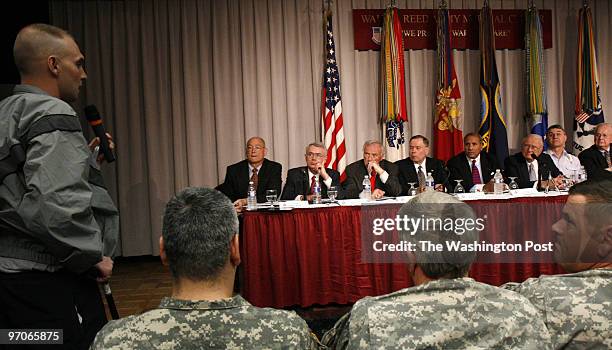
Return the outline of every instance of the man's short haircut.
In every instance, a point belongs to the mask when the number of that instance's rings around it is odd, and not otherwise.
[[[566,132],[564,128],[560,125],[558,124],[554,124],[556,125],[550,125],[552,126],[548,127],[547,132],[546,130],[547,133],[554,129],[559,129],[563,131],[564,133]]]
[[[594,130],[595,133],[599,132],[599,129],[604,127],[611,128],[612,130],[612,123],[608,123],[604,122],[597,125]]]
[[[412,136],[409,141],[409,142],[416,139],[421,139],[425,146],[428,147],[429,147],[429,141],[425,136],[418,134],[413,136]]]
[[[266,146],[265,141],[262,137],[256,136],[252,136],[254,137],[249,138],[246,143],[245,146],[246,148],[248,144],[251,140],[257,139],[261,141],[265,149]]]
[[[305,147],[305,153],[309,152],[308,151],[308,148],[312,146],[319,148],[322,148],[324,151],[325,157],[327,154],[327,148],[321,143],[317,142],[313,142],[309,144]]]
[[[589,225],[595,228],[603,227],[612,224],[612,180],[608,179],[591,179],[577,184],[570,188],[569,195],[581,195],[585,197],[587,204],[569,204],[575,207],[584,206],[584,212],[585,218]]]
[[[367,146],[374,145],[379,145],[383,151],[384,153],[384,148],[382,143],[380,141],[374,140],[368,140],[364,143],[363,147],[363,151],[365,151],[365,149]]]
[[[62,41],[65,37],[73,38],[68,32],[62,29],[48,24],[36,23],[27,26],[20,30],[16,38],[13,49],[13,54],[15,63],[21,75],[31,74],[35,72],[35,63],[52,55],[62,56],[66,50],[65,45]]]
[[[466,134],[463,139],[464,143],[466,142],[468,137],[477,137],[479,139],[481,138],[479,134],[475,132],[471,132],[467,134]]]
[[[588,198],[589,202],[595,202],[612,203],[612,180],[608,179],[590,179],[586,181],[576,184],[570,188],[569,195],[582,195]]]
[[[478,240],[479,234],[474,225],[472,230],[466,230],[461,234],[451,231],[445,231],[442,225],[433,224],[428,227],[419,225],[417,232],[412,231],[398,230],[402,240],[415,243],[415,253],[416,263],[428,277],[435,279],[442,278],[458,278],[466,276],[471,265],[476,258],[476,252],[463,252],[459,250],[448,250],[445,241],[459,241],[464,245]],[[418,195],[403,205],[398,213],[400,217],[416,218],[432,222],[439,218],[442,222],[452,221],[457,224],[464,223],[468,219],[476,220],[474,212],[470,206],[450,195],[435,191],[427,191]],[[434,244],[440,244],[444,247],[442,252],[422,250],[419,241],[429,241]]]
[[[230,200],[220,192],[210,188],[188,187],[179,193],[168,202],[166,206],[163,221],[163,233],[164,245],[171,273],[175,279],[186,278],[195,281],[214,280],[229,259],[230,242],[233,236],[238,233],[238,221],[236,213]]]
[[[537,139],[540,145],[543,146],[543,140],[541,135],[535,134],[529,134],[523,138],[521,142],[521,145],[523,145],[527,139],[532,138]]]

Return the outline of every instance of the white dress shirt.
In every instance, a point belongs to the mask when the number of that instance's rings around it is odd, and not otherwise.
[[[568,177],[572,177],[574,171],[579,171],[581,167],[581,164],[578,158],[564,150],[561,156],[557,157],[556,153],[550,149],[544,152],[549,155],[550,155],[556,167],[562,172],[564,176]]]

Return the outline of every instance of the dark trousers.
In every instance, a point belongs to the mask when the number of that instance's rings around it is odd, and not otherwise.
[[[88,349],[96,334],[107,322],[104,308],[96,281],[89,278],[62,271],[52,273],[48,272],[30,271],[18,273],[0,273],[0,329],[7,328],[40,329],[63,329],[63,346],[27,346],[23,345],[15,346],[0,345],[0,349],[39,349]]]

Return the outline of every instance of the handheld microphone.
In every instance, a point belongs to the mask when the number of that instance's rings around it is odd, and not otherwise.
[[[102,122],[102,119],[95,105],[89,105],[84,108],[85,116],[93,130],[95,135],[100,139],[100,148],[103,154],[106,161],[110,163],[116,160],[110,148],[109,143],[104,126]]]

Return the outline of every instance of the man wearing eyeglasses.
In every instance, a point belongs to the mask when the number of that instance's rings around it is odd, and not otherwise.
[[[257,201],[261,203],[266,201],[266,190],[273,189],[278,192],[281,188],[281,180],[282,164],[266,159],[267,149],[264,140],[260,137],[252,137],[247,141],[246,150],[246,159],[227,167],[226,174],[224,182],[215,188],[232,200],[237,211],[240,212],[247,203],[246,199],[248,190],[249,182],[252,180],[256,188]]]
[[[315,184],[318,180],[321,190],[321,196],[326,198],[329,187],[340,185],[340,176],[337,171],[329,168],[325,168],[325,162],[327,158],[327,151],[324,145],[317,143],[310,143],[305,150],[305,159],[306,165],[288,170],[286,182],[281,197],[282,200],[312,200]],[[338,198],[342,198],[339,193]]]
[[[505,162],[505,173],[506,177],[517,177],[517,183],[520,188],[541,188],[547,185],[553,186],[553,183],[547,184],[549,177],[557,187],[561,187],[563,183],[563,176],[559,169],[557,168],[549,155],[543,152],[543,141],[540,135],[530,134],[523,139],[521,145],[521,151],[506,158]]]
[[[612,124],[608,123],[601,123],[594,129],[594,144],[589,148],[581,152],[578,156],[587,173],[588,179],[612,179],[612,162],[611,158],[612,146]]]

